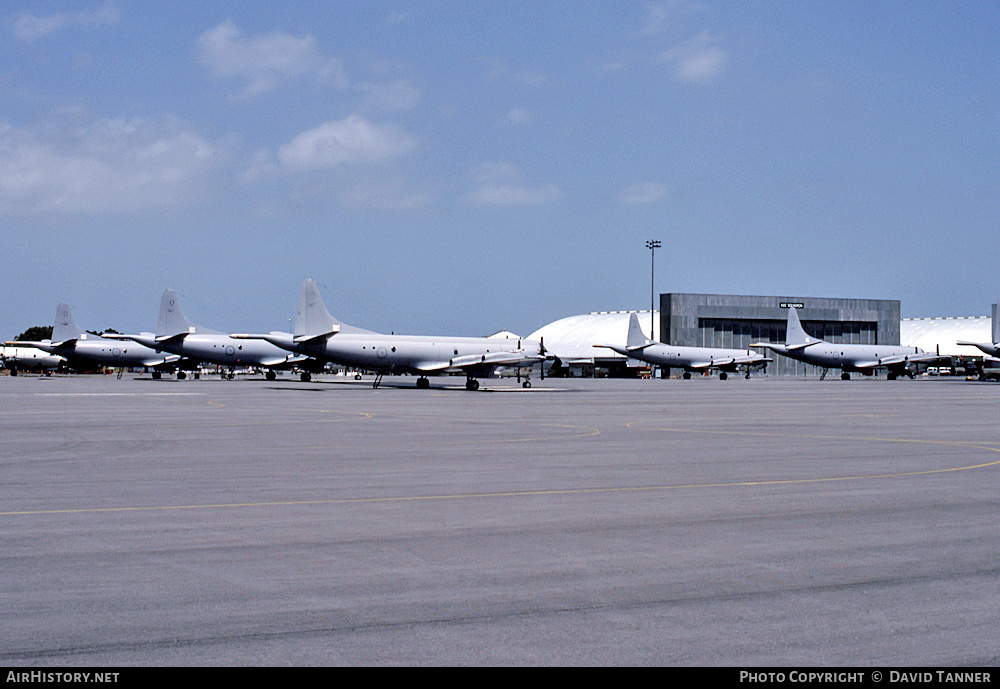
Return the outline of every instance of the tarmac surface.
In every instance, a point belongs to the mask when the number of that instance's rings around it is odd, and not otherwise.
[[[148,376],[34,376],[0,377],[0,661],[6,666],[326,665],[996,666],[1000,660],[1000,431],[996,422],[1000,385],[953,379],[863,379],[536,380],[529,391],[510,380],[488,380],[480,392],[466,392],[463,378],[432,379],[432,390],[415,390],[412,378],[386,378],[382,388],[333,376],[306,382],[254,378],[151,381]]]

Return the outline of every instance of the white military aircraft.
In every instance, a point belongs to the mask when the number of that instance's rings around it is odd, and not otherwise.
[[[384,373],[410,373],[418,376],[416,383],[417,388],[429,388],[428,376],[461,373],[466,375],[466,389],[479,390],[478,378],[490,375],[499,367],[527,367],[547,359],[541,343],[514,338],[451,337],[390,335],[377,333],[338,322],[327,310],[314,280],[306,279],[302,285],[298,310],[293,333],[272,332],[267,334],[233,334],[234,338],[242,340],[264,340],[299,355],[325,360],[344,366],[376,372],[374,387],[378,387]]]
[[[741,366],[745,368],[745,377],[749,379],[751,369],[764,366],[771,360],[759,353],[747,350],[668,345],[648,339],[641,330],[637,316],[634,312],[630,318],[626,345],[593,345],[594,347],[607,348],[626,356],[660,366],[684,368],[683,378],[689,379],[692,372],[718,370],[720,379],[725,380],[728,372],[737,372]]]
[[[66,359],[61,356],[50,354],[34,346],[20,345],[18,341],[12,341],[0,348],[0,364],[10,371],[10,375],[15,376],[22,370],[45,371],[67,364]]]
[[[778,344],[766,342],[754,343],[750,346],[757,348],[766,348],[790,358],[823,368],[822,380],[830,368],[838,368],[842,370],[841,379],[850,380],[850,372],[874,373],[878,369],[885,369],[890,380],[902,375],[913,375],[912,364],[947,358],[934,353],[927,353],[917,347],[890,345],[848,344],[833,343],[808,336],[800,323],[795,307],[789,307],[787,321],[785,344]]]
[[[135,366],[152,367],[161,367],[171,365],[179,360],[179,356],[162,353],[138,343],[123,344],[109,341],[101,336],[88,333],[78,326],[68,304],[63,302],[57,305],[51,340],[23,343],[54,355],[64,357],[69,366],[79,369],[92,369],[102,367],[109,367],[122,369]]]
[[[984,343],[978,343],[964,340],[955,342],[957,345],[966,346],[972,346],[976,347],[986,354],[993,357],[1000,357],[1000,313],[997,312],[1000,310],[1000,303],[992,304],[992,342]]]
[[[180,357],[222,365],[232,369],[238,366],[261,367],[268,369],[266,376],[269,381],[277,377],[273,369],[288,368],[298,365],[308,365],[307,357],[294,355],[267,342],[250,342],[233,340],[228,334],[194,325],[183,314],[175,291],[167,288],[162,296],[156,334],[123,335],[111,334],[104,336],[116,339],[128,339],[155,349],[169,352]],[[180,372],[177,377],[184,377]]]

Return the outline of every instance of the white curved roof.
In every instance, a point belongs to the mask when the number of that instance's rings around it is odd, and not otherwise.
[[[956,345],[957,340],[976,342],[992,342],[991,318],[987,316],[973,317],[925,318],[902,319],[900,325],[900,344],[910,346],[916,346],[928,352],[940,351],[943,355],[957,356],[982,355],[980,351],[973,347]]]
[[[626,357],[607,349],[597,349],[592,345],[599,344],[626,345],[630,317],[633,312],[638,315],[640,327],[646,336],[650,338],[650,311],[639,311],[600,312],[567,317],[546,325],[529,335],[528,340],[543,341],[547,351],[565,361],[580,360],[592,360],[595,356],[602,359]],[[654,329],[659,331],[659,311],[653,313]]]

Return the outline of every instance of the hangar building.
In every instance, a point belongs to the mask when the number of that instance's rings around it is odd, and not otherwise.
[[[795,305],[804,328],[812,336],[834,343],[900,345],[900,304],[898,300],[879,300],[803,297],[746,296],[666,293],[660,295],[660,341],[678,345],[748,349],[752,343],[764,341],[780,343],[785,341],[788,306]],[[778,355],[772,355],[775,360],[766,369],[773,375],[801,375],[815,372],[821,369]]]
[[[647,336],[654,331],[658,341],[678,345],[748,349],[751,343],[761,341],[784,342],[788,304],[796,305],[804,328],[813,336],[833,342],[868,344],[914,345],[933,352],[936,343],[901,341],[901,324],[906,327],[908,337],[915,335],[909,322],[900,322],[900,301],[809,297],[716,295],[704,294],[661,293],[659,312],[637,311],[640,325]],[[625,358],[606,349],[594,349],[593,344],[625,344],[631,311],[593,313],[560,319],[531,334],[530,339],[543,338],[547,348],[560,357],[574,375],[591,375],[594,368],[607,370],[609,375],[629,375]],[[766,366],[768,375],[819,375],[821,369],[772,353],[773,361]],[[989,318],[977,317],[970,319],[921,319],[964,324],[961,339],[989,340]],[[944,325],[936,324],[934,335],[939,338],[942,353],[953,348],[955,339]]]

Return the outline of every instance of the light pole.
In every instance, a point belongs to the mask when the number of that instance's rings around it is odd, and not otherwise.
[[[646,242],[646,247],[651,250],[651,335],[651,339],[655,341],[659,340],[655,333],[654,328],[655,294],[654,284],[655,266],[655,250],[661,247],[661,242],[657,240],[650,240]]]

